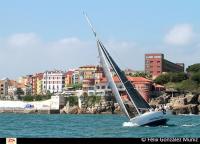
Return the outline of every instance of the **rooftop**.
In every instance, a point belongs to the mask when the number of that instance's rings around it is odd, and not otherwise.
[[[132,82],[148,82],[148,83],[152,82],[152,81],[143,77],[133,77],[127,76],[128,80]],[[113,78],[115,82],[116,83],[120,83],[120,81],[118,77],[116,76],[113,77]],[[107,83],[107,78],[106,77],[102,78],[103,79],[99,82],[103,83]]]

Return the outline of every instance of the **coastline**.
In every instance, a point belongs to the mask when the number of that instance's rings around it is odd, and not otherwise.
[[[200,115],[200,95],[198,94],[186,93],[188,94],[179,94],[174,96],[170,95],[167,95],[167,93],[164,93],[164,94],[158,97],[151,100],[150,104],[153,108],[160,107],[161,105],[169,108],[171,111],[173,115],[185,114],[189,114]]]
[[[57,109],[51,109],[50,107],[42,108],[35,108],[37,107],[32,108],[18,107],[15,105],[17,107],[1,107],[0,110],[0,114],[3,113],[25,114],[123,114],[123,113],[120,108],[120,106],[116,103],[112,104],[112,101],[105,101],[105,99],[102,100],[91,105],[90,105],[86,102],[82,105],[74,105],[70,106],[69,104],[62,105],[62,107],[57,106]],[[168,95],[166,94],[168,93],[164,93],[164,94],[156,98],[151,99],[150,103],[149,104],[154,108],[158,107],[163,106],[167,107],[170,112],[174,115],[179,115],[183,114],[190,115],[200,115],[200,95],[198,94],[186,93],[188,94],[179,94],[174,96]],[[44,104],[44,101],[40,103]],[[30,103],[32,102],[28,102],[26,103]],[[5,100],[4,102],[1,103],[5,103]]]

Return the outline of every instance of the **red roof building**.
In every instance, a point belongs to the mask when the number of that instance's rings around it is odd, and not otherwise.
[[[147,102],[149,101],[152,87],[153,84],[151,80],[141,77],[133,77],[127,76],[128,80],[131,82],[141,95]],[[116,76],[113,77],[113,78],[115,82],[118,86],[118,88],[122,88],[124,86],[118,84],[122,84],[121,83],[118,77]],[[101,84],[105,83],[103,84],[107,83],[107,79],[104,77],[100,82]]]

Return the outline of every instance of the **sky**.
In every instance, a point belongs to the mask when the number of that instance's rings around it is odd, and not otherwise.
[[[97,0],[93,1],[89,0],[30,0],[0,0],[0,78],[9,77],[7,78],[16,79],[21,76],[49,70],[59,69],[64,71],[84,65],[95,65],[99,63],[98,54],[95,39],[83,15],[84,10],[90,18],[98,34],[98,36],[104,44],[112,56],[122,69],[127,68],[135,70],[144,70],[144,53],[164,53],[166,59],[175,62],[184,62],[186,66],[200,62],[200,21],[199,17],[200,9],[199,10],[200,1],[192,0],[150,0]]]

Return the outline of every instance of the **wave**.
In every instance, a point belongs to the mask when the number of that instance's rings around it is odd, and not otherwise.
[[[197,125],[191,124],[184,124],[180,126],[185,127],[192,127]]]
[[[179,114],[177,115],[186,116],[199,116],[194,114],[189,113],[191,114]]]
[[[159,126],[162,127],[170,127],[167,125],[162,125],[164,126]]]
[[[195,127],[193,126],[197,127],[195,126],[200,126],[200,123],[196,124],[184,124],[180,126],[187,127]]]
[[[123,127],[137,127],[140,126],[135,123],[129,122],[124,122],[123,125]]]

